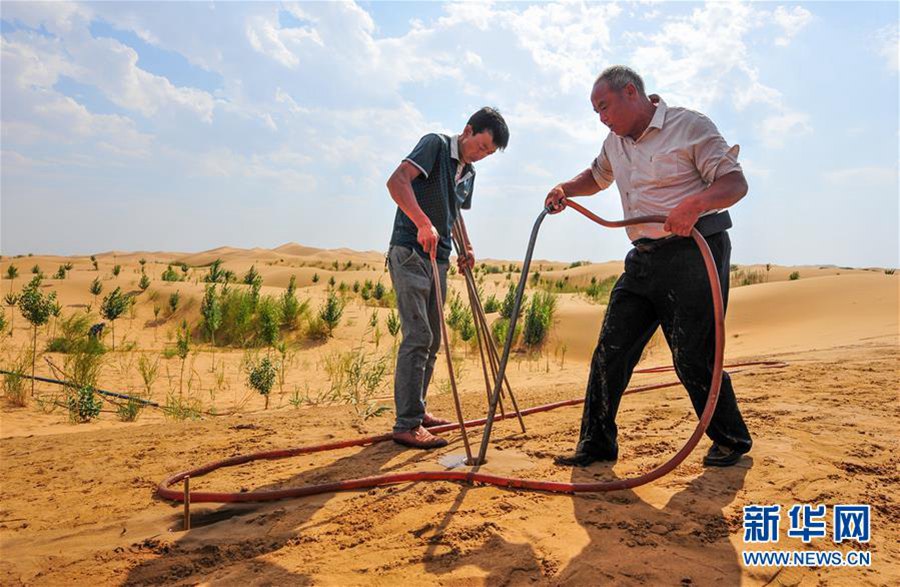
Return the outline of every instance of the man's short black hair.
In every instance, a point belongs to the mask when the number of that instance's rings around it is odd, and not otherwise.
[[[509,136],[509,131],[506,122],[498,110],[490,107],[483,107],[471,116],[467,124],[472,127],[473,134],[477,134],[486,130],[491,132],[494,144],[500,150],[505,150],[508,144]]]

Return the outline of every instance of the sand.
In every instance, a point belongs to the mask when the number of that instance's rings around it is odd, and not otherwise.
[[[900,278],[872,268],[741,266],[739,270],[766,272],[765,282],[732,289],[726,331],[728,361],[784,360],[787,368],[746,370],[732,375],[742,409],[756,441],[753,450],[738,466],[722,470],[700,466],[708,439],[671,475],[637,490],[573,497],[440,482],[410,484],[263,504],[234,505],[194,504],[192,530],[181,531],[181,507],[153,497],[156,483],[173,472],[232,455],[387,432],[391,415],[362,420],[350,405],[292,405],[290,397],[314,397],[328,388],[327,357],[354,348],[389,357],[393,341],[384,324],[390,309],[370,307],[355,296],[333,338],[320,344],[291,335],[290,366],[267,411],[260,396],[247,389],[242,365],[245,350],[212,348],[197,336],[185,367],[192,395],[222,415],[178,423],[149,408],[133,423],[122,423],[111,412],[88,424],[70,424],[62,408],[48,413],[33,401],[22,409],[4,404],[0,413],[0,581],[3,585],[118,584],[259,584],[392,585],[411,582],[446,585],[595,584],[708,585],[883,585],[900,583],[900,480],[896,423],[898,419]],[[87,286],[99,275],[106,294],[117,286],[137,292],[142,257],[153,281],[148,291],[138,294],[134,314],[116,321],[117,353],[108,353],[99,384],[104,389],[136,394],[142,388],[134,363],[139,352],[159,358],[182,320],[197,324],[206,264],[218,258],[240,277],[253,264],[263,277],[262,295],[280,295],[294,274],[299,296],[316,309],[325,297],[328,280],[390,283],[380,252],[330,251],[289,243],[272,250],[224,247],[198,253],[115,251],[97,255],[98,272],[87,257],[25,257],[0,261],[3,277],[10,262],[20,268],[14,291],[28,281],[34,263],[46,273],[45,290],[58,292],[64,316],[96,306]],[[528,417],[526,435],[511,421],[497,422],[485,472],[575,482],[619,478],[646,472],[679,449],[696,423],[683,389],[676,387],[626,397],[619,416],[621,452],[618,463],[575,470],[554,467],[551,456],[573,449],[582,409],[575,406]],[[191,481],[194,490],[240,491],[302,485],[395,471],[442,469],[441,460],[463,453],[459,434],[447,434],[451,446],[435,452],[409,451],[390,442],[222,470]],[[552,335],[540,356],[515,355],[508,376],[522,407],[581,397],[604,309],[581,294],[561,294]],[[796,503],[860,503],[872,505],[872,538],[868,544],[833,543],[829,535],[807,545],[784,534],[777,545],[743,545],[742,506],[780,504],[784,510]],[[747,568],[740,561],[741,550],[869,550],[873,560],[870,568]],[[486,409],[478,354],[456,347],[465,417],[481,417]],[[620,261],[569,268],[569,263],[540,261],[543,276],[583,284],[620,272]],[[162,402],[178,384],[179,358],[160,359],[161,375],[152,388],[151,399]],[[445,363],[440,359],[429,406],[448,418],[453,414]],[[28,324],[17,314],[13,337],[1,337],[4,367],[32,339]],[[158,278],[169,262],[190,264],[188,282],[162,283]],[[669,364],[665,342],[656,336],[641,366]],[[502,297],[509,283],[503,272],[485,277],[484,292]],[[65,261],[75,265],[66,280],[49,279]],[[635,376],[634,384],[671,380],[671,374]],[[178,311],[169,316],[167,300],[175,290],[183,297]],[[378,347],[367,322],[374,311],[380,320]],[[390,376],[375,394],[390,406]],[[60,392],[54,385],[38,384],[39,397]],[[39,360],[38,374],[51,375],[47,362]],[[450,287],[463,292],[461,279],[455,276]],[[63,365],[63,355],[47,354],[55,364]],[[39,343],[46,346],[47,329],[40,330]],[[4,278],[0,290],[5,295],[11,284]],[[153,305],[163,307],[155,321]]]

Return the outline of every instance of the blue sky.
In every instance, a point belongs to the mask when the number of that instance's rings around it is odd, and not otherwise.
[[[395,208],[383,184],[423,133],[461,131],[469,114],[484,105],[498,106],[511,126],[510,148],[479,163],[474,203],[466,219],[478,256],[520,260],[546,191],[587,167],[606,136],[587,99],[594,76],[608,64],[629,63],[666,102],[708,113],[729,142],[738,144],[751,193],[733,209],[734,262],[898,266],[898,104],[898,3],[891,3],[434,3],[370,1],[355,3],[1,3],[2,103],[0,110],[0,248],[3,254],[38,253],[83,254],[111,250],[196,251],[220,246],[273,247],[289,241],[320,247],[385,251]],[[624,232],[599,229],[572,212],[546,221],[535,254],[540,258],[601,261],[621,258],[629,246]],[[619,194],[613,188],[585,201],[597,214],[621,218]]]

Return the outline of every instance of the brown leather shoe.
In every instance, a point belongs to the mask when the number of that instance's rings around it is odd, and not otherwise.
[[[441,418],[435,416],[431,413],[426,412],[421,425],[427,428],[451,424],[452,422],[449,420]]]
[[[402,432],[394,432],[392,437],[395,442],[402,445],[414,448],[428,449],[439,448],[447,446],[448,442],[446,439],[432,434],[422,426]]]

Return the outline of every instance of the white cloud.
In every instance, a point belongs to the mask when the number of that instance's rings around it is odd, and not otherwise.
[[[600,4],[581,2],[532,5],[521,11],[511,9],[497,10],[492,5],[466,2],[447,5],[447,16],[438,20],[438,28],[452,28],[461,24],[472,25],[482,31],[507,29],[513,33],[517,44],[524,49],[538,70],[556,80],[547,90],[567,92],[589,88],[594,78],[608,59],[611,47],[610,23],[622,12],[617,4]]]
[[[172,108],[183,108],[192,112],[205,122],[212,122],[214,107],[213,97],[207,92],[193,88],[177,87],[164,77],[152,74],[138,67],[138,55],[133,49],[113,39],[105,38],[91,39],[66,44],[66,49],[78,62],[74,77],[79,81],[96,86],[115,104],[126,110],[135,110],[146,116],[154,116],[162,110]]]
[[[879,55],[885,59],[887,67],[894,73],[900,72],[900,32],[896,23],[886,26],[880,29],[875,33],[874,37],[877,44],[876,51]]]
[[[280,28],[275,20],[264,16],[255,16],[248,19],[246,31],[247,38],[252,48],[291,69],[296,69],[300,62],[298,54],[307,41],[323,47],[323,42],[316,30],[308,27],[302,27]]]
[[[280,87],[276,87],[275,98],[277,103],[285,104],[290,112],[294,114],[306,114],[310,112],[309,108],[300,107],[291,96]]]
[[[733,90],[735,74],[738,79],[747,76],[744,67],[750,60],[745,38],[759,23],[762,16],[749,5],[733,3],[711,3],[692,12],[689,16],[671,19],[664,25],[659,33],[647,35],[634,35],[639,44],[632,57],[635,67],[656,82],[656,89],[672,97],[672,101],[705,111],[713,103]]]
[[[772,168],[762,166],[758,164],[756,160],[749,158],[742,157],[740,161],[741,166],[747,178],[758,177],[765,180],[771,177],[773,170]]]
[[[40,204],[60,215],[79,211],[47,204],[57,194],[146,193],[151,201],[175,197],[194,223],[189,234],[215,240],[238,231],[236,218],[247,224],[243,204],[266,205],[271,214],[258,217],[267,230],[242,237],[249,241],[262,238],[365,247],[384,240],[393,210],[383,186],[388,174],[426,131],[457,132],[473,108],[486,104],[499,106],[508,120],[513,136],[508,150],[479,164],[478,217],[496,217],[499,203],[521,202],[523,227],[531,222],[546,189],[586,167],[608,133],[589,109],[588,88],[601,68],[613,63],[632,64],[669,103],[705,110],[754,158],[743,162],[749,176],[784,180],[782,164],[822,178],[795,150],[771,151],[812,132],[814,119],[801,108],[817,112],[835,102],[826,88],[795,80],[783,87],[772,81],[787,75],[771,58],[772,44],[808,43],[811,49],[829,48],[810,24],[815,17],[832,21],[831,10],[814,17],[815,3],[797,7],[744,3],[674,4],[600,4],[576,1],[558,4],[464,3],[445,5],[443,17],[413,19],[411,29],[379,39],[371,15],[354,3],[158,3],[28,4],[3,4],[4,19],[49,31],[52,37],[26,31],[3,33],[2,49],[4,198],[31,203],[42,186],[48,195]],[[136,35],[166,52],[177,52],[192,64],[217,74],[222,86],[206,92],[177,85],[144,69],[141,53],[114,39],[93,39],[90,26],[95,19]],[[860,159],[847,158],[847,169],[830,171],[829,181],[850,186],[873,177],[896,192],[896,170],[853,167]],[[122,114],[99,114],[88,93],[72,99],[53,89],[62,76],[98,89]],[[873,40],[882,56],[897,71],[897,27],[885,26]],[[198,202],[218,202],[215,228],[204,227]],[[591,202],[615,217],[620,212],[618,198],[608,194]],[[337,217],[338,209],[352,230],[321,223],[322,214]],[[796,68],[799,53],[792,48],[776,54]],[[3,238],[25,242],[35,230],[16,230]],[[822,124],[817,141],[833,140],[836,130]],[[281,9],[301,21],[282,29]],[[848,41],[837,25],[832,43]],[[868,117],[852,123],[877,128]],[[50,176],[58,185],[41,184]]]
[[[137,131],[133,121],[124,116],[94,114],[73,99],[62,95],[52,89],[60,75],[77,75],[79,68],[64,57],[58,41],[29,34],[7,36],[2,45],[4,107],[2,129],[5,145],[37,145],[56,144],[83,145],[85,141],[101,141],[107,145],[116,145],[121,154],[129,156],[145,156],[152,137]]]
[[[877,166],[861,166],[848,168],[836,169],[825,173],[824,177],[827,181],[843,185],[864,186],[896,186],[900,180],[898,177],[898,168],[894,168]]]
[[[813,130],[807,114],[799,112],[789,111],[766,117],[759,127],[760,138],[767,147],[776,148],[783,147],[789,138],[810,134]]]
[[[775,24],[779,26],[782,30],[783,34],[775,39],[775,44],[784,47],[788,46],[793,38],[812,20],[812,13],[804,8],[796,5],[791,11],[782,6],[778,6],[774,12],[773,17]]]
[[[764,83],[750,51],[751,34],[760,29],[773,24],[781,30],[782,38],[789,39],[805,26],[812,15],[801,7],[790,11],[780,8],[772,13],[756,9],[755,5],[735,3],[708,3],[704,7],[696,9],[688,16],[670,19],[658,33],[647,35],[639,34],[631,35],[637,43],[633,58],[636,68],[656,84],[651,90],[659,92],[671,104],[684,105],[705,112],[729,95],[736,110],[743,111],[755,105],[764,105],[770,113],[762,117],[756,129],[766,146],[783,147],[789,137],[811,132],[812,128],[809,115],[790,107],[779,90]]]

